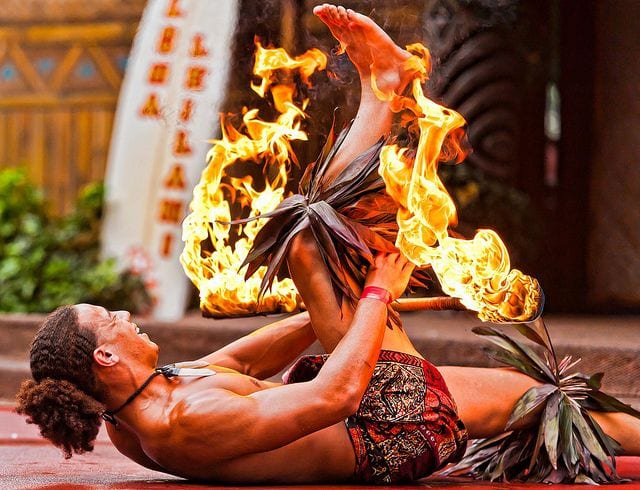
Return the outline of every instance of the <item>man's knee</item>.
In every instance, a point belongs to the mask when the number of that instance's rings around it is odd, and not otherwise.
[[[310,265],[313,261],[314,257],[317,257],[317,245],[310,229],[307,228],[298,233],[293,239],[289,249],[287,258],[289,262],[305,266]]]

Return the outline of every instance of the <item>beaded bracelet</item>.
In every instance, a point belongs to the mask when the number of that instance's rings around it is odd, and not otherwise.
[[[363,289],[360,299],[364,298],[368,298],[380,300],[386,304],[390,304],[392,302],[392,298],[391,293],[387,290],[383,288],[375,286],[368,286]]]

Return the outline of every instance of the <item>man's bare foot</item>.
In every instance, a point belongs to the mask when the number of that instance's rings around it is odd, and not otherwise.
[[[344,7],[327,4],[322,4],[314,8],[313,13],[327,25],[333,35],[341,44],[356,67],[363,82],[369,83],[369,79],[373,78],[378,89],[385,94],[401,93],[412,78],[414,73],[405,68],[405,61],[411,57],[410,53],[396,45],[390,37],[370,18]]]

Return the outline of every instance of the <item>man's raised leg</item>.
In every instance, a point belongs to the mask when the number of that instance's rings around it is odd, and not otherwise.
[[[324,22],[344,49],[359,73],[361,86],[360,104],[355,118],[345,141],[332,162],[325,176],[326,180],[332,180],[358,155],[390,132],[393,115],[388,101],[379,99],[372,89],[372,76],[378,89],[386,94],[401,93],[413,77],[413,72],[406,69],[404,64],[411,54],[396,45],[390,37],[371,19],[350,9],[326,4],[314,8],[314,14]]]
[[[329,28],[336,39],[341,43],[360,74],[361,86],[361,97],[358,112],[346,138],[323,178],[331,181],[357,156],[376,142],[390,131],[393,114],[387,101],[380,100],[374,93],[371,83],[372,75],[376,78],[378,88],[386,93],[401,92],[412,77],[412,73],[404,69],[404,63],[411,55],[396,45],[379,26],[367,17],[342,7],[325,4],[315,8],[314,12]],[[352,320],[353,307],[346,302],[338,305],[326,266],[320,256],[311,233],[307,230],[298,235],[294,240],[288,256],[289,269],[309,312],[314,330],[326,351],[330,353],[346,332]],[[386,333],[383,348],[419,355],[402,330],[394,329]],[[353,290],[357,292],[361,286],[351,283]]]
[[[310,317],[313,329],[316,335],[326,352],[331,353],[348,330],[353,318],[354,310],[351,304],[345,299],[339,304],[336,298],[327,267],[321,257],[312,234],[308,229],[299,233],[293,240],[287,256],[289,270],[298,290],[302,297]],[[390,329],[386,328],[383,342],[382,349],[404,352],[417,357],[422,357],[420,353],[416,350],[404,331],[398,328]]]

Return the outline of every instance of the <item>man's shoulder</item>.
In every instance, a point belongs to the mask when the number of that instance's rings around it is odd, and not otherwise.
[[[195,423],[200,425],[203,418],[211,422],[213,419],[227,415],[229,410],[229,406],[239,396],[235,393],[222,387],[212,386],[205,389],[196,391],[187,391],[174,402],[169,409],[168,417],[166,417],[169,427],[175,428],[178,426],[188,426]]]
[[[233,437],[238,437],[252,425],[245,423],[252,411],[246,397],[223,388],[212,387],[196,392],[188,392],[167,407],[161,426],[156,428],[157,432],[147,439],[148,443],[145,447],[163,466],[173,464],[176,460],[166,461],[166,448],[189,448],[188,453],[196,454],[210,466],[229,459],[228,453],[233,446]],[[181,461],[193,463],[188,454],[181,454]]]

